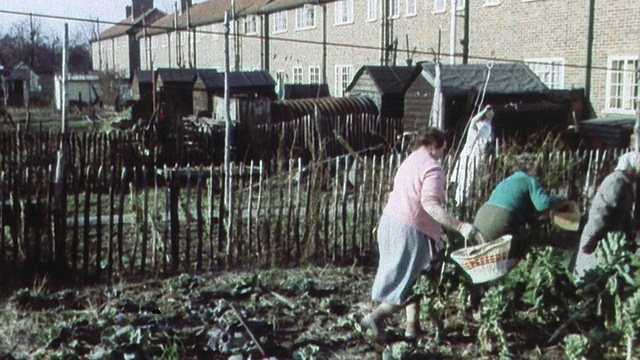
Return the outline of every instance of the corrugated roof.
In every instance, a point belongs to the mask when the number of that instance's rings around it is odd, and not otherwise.
[[[417,66],[362,66],[354,77],[352,82],[346,89],[347,92],[351,90],[363,73],[368,73],[380,92],[384,94],[399,93],[404,93],[409,85],[411,84],[421,71],[421,67]]]
[[[329,97],[319,98],[297,99],[280,100],[272,103],[271,111],[274,121],[288,121],[301,118],[315,113],[316,105],[321,114],[327,116],[339,116],[351,114],[378,114],[378,110],[374,102],[367,97],[355,96],[353,97],[347,97],[335,98]]]
[[[486,93],[500,94],[544,93],[550,90],[527,65],[519,63],[494,63],[490,71],[489,80],[487,84]],[[442,65],[441,76],[442,92],[446,95],[466,94],[470,89],[483,90],[489,71],[487,64],[475,64],[457,65],[453,65]],[[422,64],[424,77],[432,84],[435,84],[435,64],[427,63]]]
[[[128,34],[142,31],[143,20],[151,22],[144,24],[149,27],[154,23],[150,20],[156,16],[167,16],[164,12],[155,8],[154,8],[135,18],[131,16],[115,25],[100,33],[99,39],[102,40],[122,36]]]

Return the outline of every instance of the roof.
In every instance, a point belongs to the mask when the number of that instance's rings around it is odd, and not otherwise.
[[[183,30],[189,27],[194,27],[211,24],[220,23],[224,22],[225,12],[231,11],[231,2],[214,0],[209,0],[195,4],[186,11],[177,14],[169,14],[154,23],[152,27],[146,31],[149,36],[173,31],[177,28]],[[310,4],[315,5],[332,2],[337,0],[236,0],[234,9],[236,16],[244,16],[254,14],[258,14],[273,13],[301,7],[305,4]]]
[[[138,32],[142,30],[143,18],[146,23],[150,19],[154,19],[159,16],[166,16],[167,14],[160,10],[154,8],[147,11],[143,14],[135,18],[131,16],[112,26],[99,34],[99,40],[117,37]],[[154,24],[157,22],[151,22]],[[150,25],[149,23],[144,25]]]
[[[378,110],[374,102],[369,98],[361,96],[348,97],[334,98],[330,97],[318,98],[281,100],[273,102],[271,112],[275,121],[288,121],[301,118],[315,113],[316,105],[322,115],[329,116],[338,116],[352,114],[378,114]]]
[[[494,63],[490,70],[487,64],[446,65],[442,65],[441,72],[441,82],[443,95],[460,95],[468,93],[470,89],[482,90],[486,84],[486,93],[497,94],[545,93],[550,90],[527,65],[520,63]],[[435,64],[431,63],[422,63],[423,75],[432,85],[435,85]],[[489,79],[487,83],[487,75]]]
[[[164,84],[171,83],[192,83],[195,79],[197,75],[198,69],[170,68],[158,68],[155,74],[156,78],[161,78]]]
[[[374,83],[381,93],[385,94],[398,93],[404,93],[408,87],[420,73],[421,69],[419,66],[362,66],[354,77],[352,83],[346,88],[346,92],[350,92],[364,72],[368,73]]]
[[[237,89],[238,88],[261,87],[275,87],[276,83],[270,74],[266,71],[241,71],[237,72],[229,72],[229,87]],[[215,71],[204,71],[198,70],[197,76],[201,78],[207,89],[213,90],[218,89],[223,90],[225,85],[224,81],[224,73]]]
[[[35,72],[26,64],[24,62],[20,62],[10,71],[8,73],[7,80],[22,80],[26,81],[31,79],[31,75],[35,75]]]
[[[152,83],[153,81],[152,75],[152,71],[148,70],[136,70],[134,73],[134,78],[138,80],[136,81],[139,83]]]
[[[284,84],[284,99],[292,99],[313,98],[326,97],[330,96],[328,84]]]
[[[624,148],[630,146],[630,138],[637,118],[631,117],[621,117],[611,117],[591,119],[579,122],[578,129],[580,134],[591,143],[595,142],[606,148]]]

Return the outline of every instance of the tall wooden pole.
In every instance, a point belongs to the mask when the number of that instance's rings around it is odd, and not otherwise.
[[[227,255],[230,263],[233,238],[232,228],[233,224],[233,196],[232,185],[231,156],[232,131],[231,127],[229,78],[230,66],[229,36],[230,30],[229,15],[227,10],[225,13],[225,27],[224,31],[225,37],[225,75],[224,80],[225,128],[225,149],[224,153],[225,191],[225,207],[227,211],[226,235],[227,243]]]

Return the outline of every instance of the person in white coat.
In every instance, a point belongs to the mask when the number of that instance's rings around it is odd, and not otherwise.
[[[453,171],[453,180],[456,186],[454,198],[457,206],[461,205],[467,199],[471,196],[471,190],[476,170],[485,154],[492,139],[493,132],[492,125],[492,121],[494,114],[493,109],[491,105],[487,105],[471,119],[468,128],[464,145],[459,153],[455,167]]]

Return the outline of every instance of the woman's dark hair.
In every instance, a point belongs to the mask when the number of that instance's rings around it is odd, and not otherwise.
[[[439,129],[434,127],[429,127],[424,131],[415,139],[414,143],[414,147],[418,148],[422,146],[429,146],[434,145],[438,148],[442,148],[446,141],[446,135],[445,131]]]

